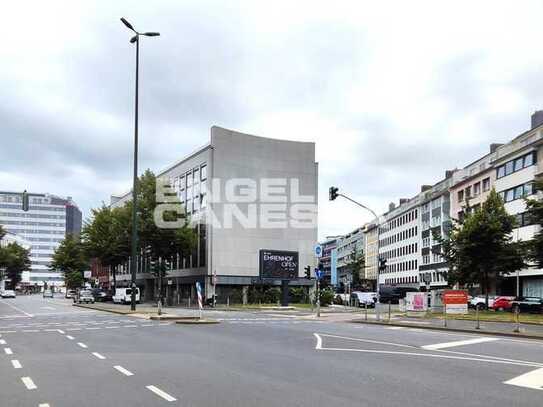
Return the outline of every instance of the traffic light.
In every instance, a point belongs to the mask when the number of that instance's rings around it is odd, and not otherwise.
[[[331,201],[335,200],[338,196],[338,188],[333,186],[332,185],[329,189],[329,200]]]
[[[26,212],[27,211],[29,210],[29,198],[28,194],[26,190],[25,189],[22,195],[22,210]]]
[[[384,271],[386,270],[386,266],[387,260],[386,258],[379,258],[379,271]]]
[[[304,268],[305,272],[305,278],[310,279],[311,279],[311,268],[309,265]]]

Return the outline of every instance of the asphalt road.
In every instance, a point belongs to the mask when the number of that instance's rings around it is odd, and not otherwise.
[[[68,301],[31,296],[0,300],[0,406],[84,407],[89,406],[185,406],[204,407],[312,406],[430,407],[467,406],[541,406],[543,398],[543,342],[413,329],[334,322],[321,322],[277,313],[213,312],[213,316],[222,320],[220,325],[193,326],[151,321],[73,307]]]

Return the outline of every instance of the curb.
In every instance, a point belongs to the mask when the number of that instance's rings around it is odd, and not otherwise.
[[[531,339],[543,341],[543,335],[528,334],[509,332],[492,331],[469,329],[441,327],[437,326],[428,326],[424,325],[395,323],[359,320],[352,320],[347,322],[372,325],[389,326],[394,326],[410,328],[422,329],[439,331],[454,332],[476,334],[495,336],[514,337],[512,338]]]
[[[187,316],[167,315],[153,315],[148,318],[151,320],[163,320],[178,321],[191,320],[198,319],[198,317],[191,316]]]
[[[72,304],[72,306],[77,307],[96,310],[101,311],[113,313],[123,315],[135,314],[139,312],[138,311],[134,311],[128,310],[127,311],[121,310],[117,310],[105,308],[94,307],[89,305],[83,304]]]
[[[200,325],[219,324],[220,322],[221,321],[210,319],[200,319],[197,317],[185,317],[184,319],[180,319],[175,322],[176,324],[187,325],[197,325],[202,324]]]

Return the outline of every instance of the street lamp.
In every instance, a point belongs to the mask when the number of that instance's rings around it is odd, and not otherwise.
[[[135,87],[135,113],[134,136],[134,152],[133,175],[132,204],[132,228],[131,251],[130,267],[131,271],[131,285],[132,289],[131,294],[131,309],[133,312],[136,308],[136,283],[137,261],[137,190],[138,168],[138,123],[139,69],[139,37],[143,35],[151,37],[161,35],[157,32],[149,32],[141,33],[135,30],[133,26],[124,17],[120,19],[126,27],[136,34],[130,39],[130,43],[136,43],[136,64]]]

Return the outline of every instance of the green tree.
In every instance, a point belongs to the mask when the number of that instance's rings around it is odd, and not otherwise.
[[[466,214],[462,222],[454,221],[446,237],[434,236],[440,243],[442,247],[442,254],[449,266],[448,280],[450,284],[457,284],[471,286],[478,284],[486,297],[487,306],[490,283],[505,275],[525,267],[525,250],[523,242],[512,242],[512,231],[515,225],[515,217],[507,213],[502,200],[493,188],[487,199],[479,209],[472,210]]]
[[[530,198],[525,200],[528,215],[530,222],[538,225],[542,227],[533,237],[531,240],[526,243],[527,247],[527,252],[529,260],[535,264],[539,268],[543,267],[543,200]],[[543,191],[543,181],[538,181],[535,185],[536,192]]]
[[[351,272],[352,276],[352,289],[362,289],[362,282],[361,273],[365,267],[365,258],[364,253],[362,249],[357,250],[355,247],[349,257],[349,261],[350,260],[346,266],[349,271]]]
[[[10,280],[12,288],[15,289],[16,285],[21,281],[22,272],[31,269],[30,252],[26,249],[15,242],[9,244],[5,247],[0,249],[0,268],[4,268],[5,277]]]
[[[65,283],[68,288],[78,287],[73,283],[77,282],[82,283],[83,278],[82,274],[84,270],[88,269],[89,264],[85,255],[84,247],[79,238],[79,236],[68,234],[62,241],[53,254],[52,261],[50,265],[50,270],[59,270],[64,273]],[[81,279],[75,276],[79,275]]]

